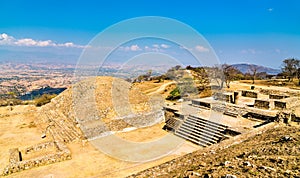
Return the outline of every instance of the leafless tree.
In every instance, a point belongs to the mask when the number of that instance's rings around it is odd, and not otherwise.
[[[232,80],[234,80],[236,76],[239,72],[239,70],[234,67],[234,66],[226,64],[223,64],[214,68],[214,77],[219,85],[219,80],[221,81],[219,86],[221,87],[219,88],[223,88],[225,82],[226,87],[229,88],[230,88],[230,84]]]
[[[257,76],[258,71],[260,68],[260,66],[256,65],[250,65],[249,68],[250,72],[252,76],[252,84],[255,84],[256,74]]]

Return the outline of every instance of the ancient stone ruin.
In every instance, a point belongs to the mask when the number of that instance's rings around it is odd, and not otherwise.
[[[269,110],[267,109],[270,109],[270,100],[256,99],[254,105],[255,108],[265,109]]]
[[[20,150],[17,148],[10,149],[9,153],[10,151],[9,163],[5,168],[3,172],[3,175],[7,175],[24,170],[31,169],[31,168],[50,164],[62,161],[71,159],[71,152],[62,142],[56,141],[53,142],[46,142],[35,145],[28,147],[23,150]],[[35,154],[39,156],[30,156],[35,153]],[[43,153],[47,153],[46,155]],[[30,158],[28,159],[25,158]]]
[[[257,92],[255,92],[251,90],[242,90],[242,96],[246,97],[257,98],[258,95]]]
[[[270,122],[279,120],[285,123],[289,122],[292,120],[297,121],[298,117],[290,111],[300,107],[299,97],[294,94],[296,93],[281,92],[270,90],[256,88],[254,89],[229,92],[216,91],[212,97],[200,98],[187,101],[181,105],[165,106],[165,115],[166,119],[164,129],[172,132],[176,135],[182,138],[201,146],[205,147],[240,133],[247,132],[251,129],[254,129]],[[244,126],[235,123],[245,122]],[[249,128],[246,130],[241,127]]]
[[[34,121],[42,135],[42,139],[47,138],[54,141],[41,143],[27,148],[23,150],[16,148],[10,149],[10,154],[9,163],[3,171],[3,175],[6,175],[35,167],[71,159],[71,153],[65,144],[75,141],[91,140],[106,136],[128,128],[138,128],[150,126],[164,121],[164,113],[161,107],[162,103],[159,99],[145,100],[148,98],[137,92],[136,89],[132,89],[130,83],[120,79],[116,79],[112,77],[95,77],[97,78],[85,80],[76,84],[70,89],[66,90],[50,102],[39,109],[38,118]],[[130,97],[135,99],[130,104],[125,102],[130,100]],[[111,96],[110,90],[114,90],[115,96]],[[118,101],[114,103],[114,100]]]

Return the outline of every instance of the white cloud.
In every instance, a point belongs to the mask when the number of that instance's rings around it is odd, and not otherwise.
[[[120,46],[118,49],[122,51],[139,51],[144,50],[150,52],[160,52],[164,51],[164,49],[170,48],[170,46],[166,44],[154,44],[150,46],[146,45],[147,46],[140,46],[136,44],[129,46]]]
[[[197,45],[196,47],[195,45],[195,49],[200,52],[208,52],[209,50],[209,49],[204,47],[204,46]]]
[[[254,49],[244,49],[240,52],[243,54],[256,54],[259,52]]]
[[[83,48],[86,46],[78,45],[77,45],[71,42],[61,43],[56,43],[50,40],[40,41],[42,40],[36,40],[29,38],[15,39],[15,38],[4,33],[3,33],[1,34],[0,35],[0,45],[19,46],[23,46],[42,47],[68,47],[79,48]]]
[[[137,45],[133,45],[130,47],[131,51],[137,51],[141,50],[139,46]]]
[[[4,33],[2,34],[0,34],[0,45],[5,45],[6,44],[11,45],[15,39],[11,36],[8,35]]]
[[[170,46],[166,44],[153,44],[152,47],[145,46],[145,49],[149,51],[156,52],[163,52],[165,48],[166,49],[171,47]]]
[[[155,48],[152,44],[152,47],[146,46],[144,47],[145,51],[150,52],[159,52],[160,51],[159,46],[160,45],[155,45]]]
[[[153,44],[152,46],[155,48],[160,48],[158,44]]]
[[[171,46],[164,44],[159,45],[163,48],[165,48],[165,49],[170,47]]]
[[[126,47],[123,46],[119,47],[120,50],[125,51],[138,51],[143,50],[137,45],[133,45],[129,46],[124,46]]]
[[[271,12],[275,9],[271,8],[266,9],[270,12]]]

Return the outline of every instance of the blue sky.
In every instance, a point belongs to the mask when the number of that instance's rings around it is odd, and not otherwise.
[[[52,1],[48,0],[40,1],[29,1],[6,0],[1,2],[0,45],[0,60],[5,61],[15,60],[40,61],[76,61],[82,51],[83,47],[100,32],[117,22],[131,18],[143,16],[161,16],[175,19],[189,25],[203,35],[215,51],[222,63],[252,63],[279,68],[283,59],[289,57],[300,58],[300,1],[294,0],[245,0],[177,1],[160,1],[156,0],[148,1],[112,1],[103,2],[99,1]]]

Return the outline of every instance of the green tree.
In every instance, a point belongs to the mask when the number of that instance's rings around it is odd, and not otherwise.
[[[300,60],[293,58],[288,58],[283,61],[282,73],[287,77],[289,82],[294,80],[292,79],[297,75],[297,71],[299,67],[300,63]]]

